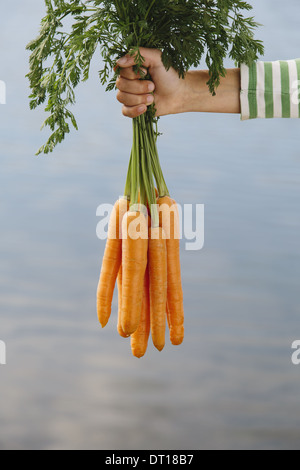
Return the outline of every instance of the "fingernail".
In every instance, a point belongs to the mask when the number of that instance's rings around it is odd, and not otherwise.
[[[155,87],[154,83],[150,83],[148,86],[148,90],[149,92],[153,92],[155,88]]]
[[[147,97],[147,103],[152,103],[154,99],[155,98],[151,95],[150,95],[148,96]]]
[[[146,107],[144,106],[140,106],[138,109],[138,113],[142,114],[143,113],[146,111]]]

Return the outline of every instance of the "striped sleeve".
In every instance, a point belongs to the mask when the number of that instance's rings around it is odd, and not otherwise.
[[[295,60],[267,62],[258,61],[249,67],[242,63],[241,70],[241,119],[244,120],[260,118],[300,118],[300,59]]]

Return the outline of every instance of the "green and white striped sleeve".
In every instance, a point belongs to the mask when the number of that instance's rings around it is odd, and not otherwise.
[[[255,63],[250,67],[243,64],[241,67],[241,119],[244,120],[260,118],[300,118],[300,59],[295,60],[268,62],[264,62],[260,61]]]

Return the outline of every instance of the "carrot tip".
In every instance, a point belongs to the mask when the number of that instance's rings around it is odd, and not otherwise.
[[[139,326],[124,328],[122,325],[123,334],[124,332],[125,337],[128,337],[132,335],[137,331],[138,327]]]
[[[144,357],[145,353],[144,352],[140,353],[133,352],[133,356],[139,359],[142,359],[140,358]]]
[[[98,316],[98,320],[100,324],[102,327],[103,328],[107,325],[108,321],[105,321],[101,320]]]
[[[118,326],[117,330],[119,334],[122,338],[129,338],[130,335],[126,335],[120,326]]]
[[[178,346],[182,344],[184,339],[185,338],[173,339],[172,337],[171,342],[171,344],[175,346]]]

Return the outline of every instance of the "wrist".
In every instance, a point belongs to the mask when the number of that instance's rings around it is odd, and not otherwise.
[[[181,78],[178,83],[174,91],[173,91],[166,96],[161,99],[158,97],[156,97],[156,100],[158,112],[158,116],[163,116],[183,113],[188,112],[188,108],[186,104],[187,100],[188,90],[186,84],[186,78],[184,79]]]

